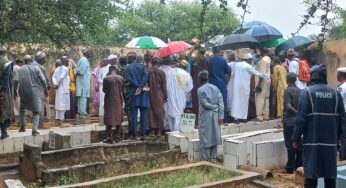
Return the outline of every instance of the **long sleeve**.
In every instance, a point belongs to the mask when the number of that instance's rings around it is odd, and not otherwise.
[[[60,80],[56,79],[57,77],[57,73],[58,75],[57,71],[58,73],[59,68],[56,68],[54,71],[52,78],[53,85],[59,85],[59,81]]]
[[[266,79],[270,78],[269,77],[269,75],[266,75],[262,73],[255,70],[252,66],[248,66],[247,69],[247,70],[250,74],[255,75],[258,77]]]
[[[162,77],[161,82],[162,80],[161,85],[162,92],[164,96],[164,100],[166,101],[168,97],[167,92],[167,86],[166,77],[164,73],[163,72]]]
[[[88,68],[89,64],[87,59],[85,58],[83,58],[83,60],[82,58],[78,64],[77,68],[75,69],[75,73],[77,74],[81,74],[81,75],[85,74]]]
[[[307,90],[305,90],[301,92],[299,99],[298,108],[297,110],[296,125],[293,132],[292,137],[291,137],[293,141],[296,141],[300,139],[306,126],[307,126],[307,120],[308,108],[309,104],[311,106]]]
[[[345,139],[346,137],[346,116],[344,106],[343,99],[340,93],[337,93],[338,97],[338,110],[337,108],[339,115],[340,113],[339,117],[338,126],[338,139],[339,141],[342,135],[343,139]]]
[[[148,71],[146,67],[144,65],[143,67],[143,71],[142,69],[143,73],[143,74],[139,87],[142,88],[147,84],[148,78]]]
[[[223,98],[221,92],[218,92],[218,113],[219,119],[224,119],[224,105]]]
[[[132,74],[130,70],[132,67],[128,66],[127,66],[125,70],[125,75],[128,82],[133,86],[137,88],[140,88],[140,83],[137,82]]]
[[[213,110],[213,111],[217,109],[218,107],[217,103],[216,105],[214,105],[208,102],[207,96],[206,95],[203,91],[199,90],[197,91],[198,93],[199,100],[201,104],[203,107],[204,108],[208,110]]]
[[[107,82],[105,79],[102,84],[103,87],[102,90],[105,94],[106,93],[108,89],[107,86]]]
[[[277,68],[278,67],[274,67],[273,75],[272,79],[272,83],[274,90],[277,90],[278,89],[278,85],[279,71]]]
[[[45,80],[45,79],[40,69],[39,67],[38,69],[38,67],[34,65],[30,65],[34,68],[39,81],[40,81],[41,86],[44,88],[45,92],[49,91],[48,90],[48,85]]]

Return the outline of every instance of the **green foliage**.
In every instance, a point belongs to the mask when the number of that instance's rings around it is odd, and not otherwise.
[[[58,185],[68,185],[73,184],[78,182],[73,178],[65,176],[61,176],[58,182]]]
[[[201,13],[204,7],[200,4],[178,1],[164,2],[167,4],[163,4],[157,1],[149,0],[141,3],[139,6],[127,11],[120,15],[114,28],[116,32],[120,34],[119,36],[115,36],[118,44],[125,44],[131,38],[146,35],[156,36],[164,40],[170,39],[172,40],[180,40],[189,41],[195,37],[201,38],[206,41],[215,36],[221,34],[228,34],[230,33],[239,26],[239,22],[232,10],[225,10],[221,9],[215,4],[209,4],[205,12],[202,30],[200,26],[201,22]]]
[[[97,187],[104,188],[121,188],[125,187],[148,188],[150,187],[155,188],[178,188],[201,184],[209,182],[221,181],[229,178],[241,175],[239,173],[222,169],[209,167],[197,167],[195,168],[185,169],[181,170],[173,171],[169,173],[163,173],[151,175],[145,175],[136,177],[132,177],[121,180],[118,180],[111,184],[103,185]]]
[[[329,32],[329,35],[331,39],[346,39],[346,9],[340,9],[338,12],[340,22],[335,23],[332,27]]]
[[[60,47],[72,44],[92,44],[96,43],[103,44],[106,40],[105,36],[110,33],[109,24],[111,20],[120,9],[115,3],[123,3],[126,1],[120,0],[115,0],[111,1],[107,0],[28,0],[2,0],[0,3],[0,43],[9,42],[24,42],[47,43],[52,43]]]

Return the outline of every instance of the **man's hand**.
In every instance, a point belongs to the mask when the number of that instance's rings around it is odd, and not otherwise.
[[[262,91],[262,86],[261,85],[257,85],[255,88],[255,93],[261,93]]]
[[[220,124],[218,125],[223,125],[224,124],[223,119],[219,119],[218,123]]]
[[[45,91],[44,94],[45,97],[48,97],[48,91]]]
[[[299,149],[301,146],[301,142],[298,142],[294,141],[293,144],[294,149]]]
[[[135,94],[135,96],[140,95],[142,90],[141,88],[137,88]]]

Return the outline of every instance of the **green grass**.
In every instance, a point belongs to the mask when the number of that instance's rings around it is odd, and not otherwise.
[[[161,174],[143,175],[145,176],[132,177],[117,181],[107,185],[99,185],[98,188],[125,188],[123,187],[130,188],[177,188],[201,184],[205,183],[218,181],[222,180],[241,175],[241,174],[234,172],[221,169],[217,168],[207,167],[197,167],[195,168],[186,169],[182,170],[178,170],[174,172]]]

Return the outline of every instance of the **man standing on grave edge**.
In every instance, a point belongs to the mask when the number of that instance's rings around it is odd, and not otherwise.
[[[202,158],[207,161],[215,163],[217,155],[217,146],[221,144],[221,131],[219,126],[223,124],[224,114],[224,108],[223,97],[221,93],[217,87],[213,85],[208,83],[208,71],[203,71],[199,73],[199,81],[201,86],[197,91],[199,102],[199,121],[198,125],[199,125],[198,129],[201,148],[202,154]]]

